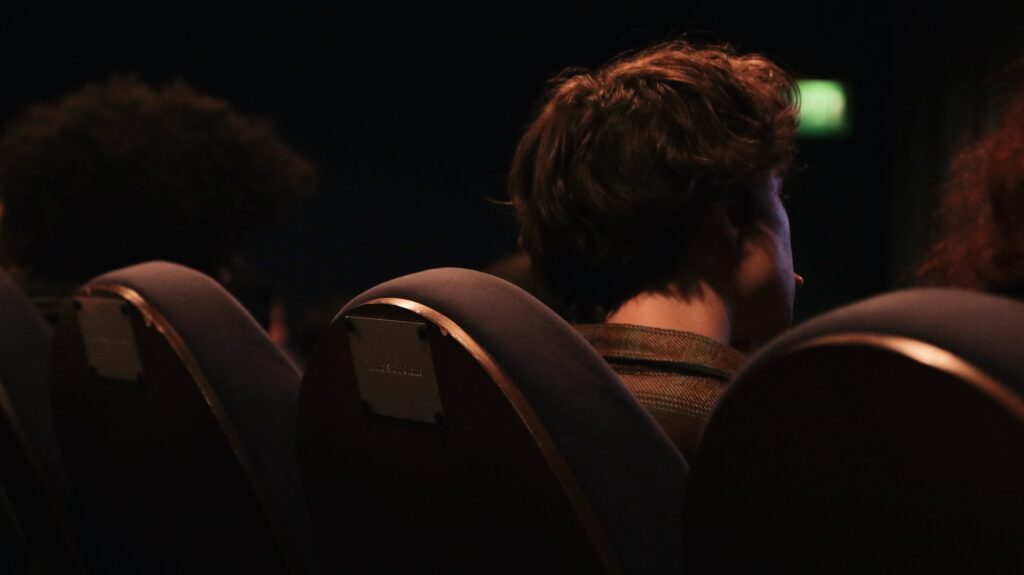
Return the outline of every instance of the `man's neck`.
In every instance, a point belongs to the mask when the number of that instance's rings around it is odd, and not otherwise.
[[[699,292],[686,297],[672,291],[660,292],[644,292],[628,300],[605,319],[606,323],[632,324],[650,327],[691,332],[710,338],[725,344],[729,344],[732,336],[732,311],[726,301],[707,285],[702,283]]]

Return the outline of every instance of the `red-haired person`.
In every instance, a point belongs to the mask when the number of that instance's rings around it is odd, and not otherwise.
[[[985,137],[960,153],[952,163],[944,200],[940,212],[939,237],[918,270],[919,279],[926,284],[975,289],[1024,299],[1024,91],[1006,108],[999,125]]]

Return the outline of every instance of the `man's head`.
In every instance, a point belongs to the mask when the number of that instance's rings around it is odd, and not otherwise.
[[[698,293],[703,283],[730,300],[751,294],[764,298],[767,287],[755,284],[781,268],[788,268],[792,285],[788,222],[778,199],[779,184],[793,156],[796,121],[795,84],[779,67],[759,55],[738,56],[727,47],[699,48],[677,40],[617,59],[595,72],[571,70],[556,78],[537,116],[519,144],[509,175],[509,192],[521,222],[521,242],[573,321],[599,321],[637,293],[671,290],[684,298]],[[741,264],[751,256],[774,269],[740,271]]]
[[[131,78],[116,78],[104,83],[86,85],[52,104],[33,105],[13,120],[0,138],[0,201],[3,205],[3,220],[0,224],[0,256],[4,265],[21,267],[44,279],[66,282],[81,281],[104,271],[145,260],[167,258],[211,273],[228,264],[246,234],[273,222],[282,207],[315,191],[315,175],[312,165],[282,142],[268,122],[239,115],[226,101],[206,96],[179,82],[155,88]]]

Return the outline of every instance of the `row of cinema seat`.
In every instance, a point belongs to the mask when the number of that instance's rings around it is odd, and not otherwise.
[[[716,410],[694,462],[683,458],[590,346],[558,316],[510,283],[469,270],[439,268],[374,286],[341,310],[300,375],[237,302],[213,280],[175,264],[147,263],[96,277],[68,301],[53,337],[10,282],[0,277],[0,404],[1,570],[14,573],[259,573],[556,572],[563,573],[1022,572],[1024,547],[1024,304],[986,295],[940,290],[906,291],[855,304],[802,325],[763,349],[734,381]]]

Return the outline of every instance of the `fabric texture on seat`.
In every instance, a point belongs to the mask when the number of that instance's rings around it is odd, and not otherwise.
[[[922,341],[947,350],[954,350],[957,355],[1013,389],[1019,394],[1024,393],[1024,354],[1021,347],[1024,340],[1024,302],[983,293],[946,288],[920,288],[900,291],[877,296],[822,315],[804,323],[777,338],[750,360],[738,377],[785,353],[795,345],[817,337],[835,333],[867,332],[905,337]]]
[[[4,325],[0,332],[0,383],[4,386],[23,428],[37,455],[56,485],[66,497],[68,491],[67,482],[54,429],[48,382],[52,330],[34,308],[29,300],[6,274],[0,271],[0,321]]]
[[[356,307],[376,298],[404,298],[431,308],[451,319],[482,347],[509,376],[540,419],[566,461],[601,522],[626,573],[679,572],[682,564],[680,550],[682,499],[689,466],[651,416],[639,404],[588,342],[558,315],[521,289],[492,275],[451,267],[415,273],[383,283],[355,297],[339,314],[339,319]]]
[[[190,268],[167,262],[149,262],[114,271],[94,278],[86,286],[109,284],[127,287],[138,293],[171,324],[191,351],[239,434],[258,471],[264,475],[270,496],[285,520],[302,557],[311,562],[316,555],[311,549],[312,542],[298,475],[295,448],[295,416],[300,377],[298,370],[275,345],[251,315],[215,280]],[[317,569],[312,562],[306,566],[311,572]]]

